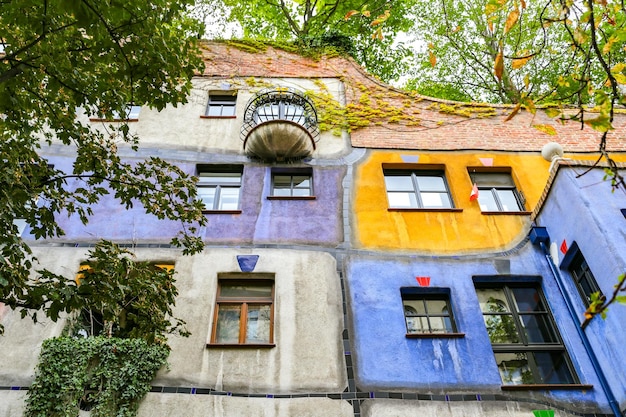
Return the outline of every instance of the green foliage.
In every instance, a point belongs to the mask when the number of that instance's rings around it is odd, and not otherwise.
[[[140,401],[151,388],[151,382],[159,369],[164,365],[169,354],[169,350],[166,346],[148,343],[140,339],[124,339],[99,337],[79,338],[62,337],[45,340],[42,346],[34,383],[31,385],[26,402],[25,417],[66,417],[78,415],[80,405],[91,407],[91,416],[96,417],[135,417]]]
[[[412,24],[409,12],[415,0],[376,0],[368,2],[363,13],[348,19],[345,17],[354,9],[363,10],[363,3],[355,0],[341,0],[310,2],[292,1],[270,2],[263,0],[220,0],[229,11],[227,19],[238,24],[243,28],[244,37],[256,39],[272,39],[278,41],[291,41],[314,47],[335,47],[338,51],[349,53],[372,73],[386,81],[398,78],[410,65],[411,50],[394,42],[397,34],[410,28]],[[376,29],[374,38],[371,30],[375,25]]]
[[[419,81],[415,78],[410,80],[405,84],[404,88],[410,91],[414,91],[422,95],[430,97],[456,101],[463,102],[472,102],[472,97],[457,86],[451,83],[431,81]]]
[[[140,338],[150,342],[165,343],[166,333],[177,333],[183,336],[189,335],[182,320],[171,317],[177,291],[172,270],[166,270],[148,262],[141,262],[134,259],[131,252],[109,242],[101,241],[89,254],[87,264],[89,268],[81,270],[80,274],[73,278],[67,278],[43,270],[34,285],[30,289],[29,304],[43,307],[48,317],[56,321],[62,312],[69,313],[77,313],[85,311],[95,314],[103,320],[105,334],[118,337]]]
[[[63,236],[63,231],[55,219],[60,215],[76,216],[85,224],[101,196],[111,194],[127,209],[139,203],[152,216],[181,222],[181,233],[172,240],[173,245],[182,246],[185,253],[194,253],[202,249],[202,241],[195,233],[199,224],[205,224],[201,203],[197,201],[193,177],[156,157],[133,164],[123,161],[118,154],[118,148],[137,148],[139,139],[131,134],[127,123],[111,123],[104,133],[76,118],[77,113],[112,119],[114,114],[126,114],[129,103],[162,109],[167,105],[185,102],[191,89],[191,76],[203,67],[195,36],[202,28],[185,14],[192,0],[174,1],[169,0],[102,2],[49,0],[44,2],[28,1],[3,3],[0,18],[0,40],[4,45],[4,54],[0,54],[0,156],[3,168],[0,174],[0,301],[14,308],[46,308],[49,304],[41,304],[43,290],[29,280],[29,275],[36,262],[27,243],[20,239],[14,219],[23,219],[30,227],[36,240]],[[75,153],[75,160],[69,172],[53,167],[38,151],[47,144],[66,145]],[[59,292],[72,279],[58,280]],[[50,276],[43,270],[42,277]]]

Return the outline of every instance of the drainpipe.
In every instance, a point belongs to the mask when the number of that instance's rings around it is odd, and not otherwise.
[[[563,285],[563,279],[548,249],[547,244],[551,240],[545,227],[532,226],[530,234],[530,240],[535,245],[539,244],[545,256],[551,271],[557,283],[559,290],[565,301],[569,313],[573,321],[577,323],[579,322],[572,300]],[[611,409],[615,417],[623,417],[617,401],[610,387],[603,371],[595,354],[592,346],[586,334],[580,325],[576,325],[577,332],[590,359],[595,372],[598,378],[602,389],[609,403]]]

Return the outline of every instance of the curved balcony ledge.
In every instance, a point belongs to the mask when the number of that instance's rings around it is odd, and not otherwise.
[[[244,151],[248,156],[266,161],[275,161],[298,160],[310,156],[316,147],[316,142],[320,134],[315,109],[311,101],[300,92],[294,89],[282,88],[262,90],[249,101],[246,107],[243,124],[241,130],[241,138],[243,142]]]

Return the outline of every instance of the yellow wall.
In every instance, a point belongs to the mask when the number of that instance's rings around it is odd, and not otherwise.
[[[468,171],[469,166],[484,166],[479,158],[493,158],[493,167],[510,167],[517,186],[526,198],[526,210],[533,211],[546,185],[550,164],[537,153],[472,152],[438,152],[384,151],[370,150],[366,160],[355,169],[353,193],[354,197],[354,246],[366,249],[411,250],[421,253],[443,254],[450,253],[468,253],[506,249],[515,246],[528,234],[530,223],[530,214],[482,214],[478,202],[469,200],[472,186]],[[463,212],[422,211],[418,212],[389,211],[382,167],[383,163],[404,163],[402,156],[418,157],[418,164],[443,164],[454,205]],[[596,159],[595,155],[576,155],[574,159]]]

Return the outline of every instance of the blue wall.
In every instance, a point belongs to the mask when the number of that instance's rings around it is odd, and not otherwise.
[[[348,260],[346,268],[352,319],[353,353],[356,359],[357,385],[366,390],[409,390],[426,393],[502,393],[502,383],[482,316],[472,277],[476,275],[499,275],[495,257],[422,257],[403,256],[382,258],[353,256]],[[578,390],[566,390],[505,392],[511,398],[536,398],[560,404],[570,409],[575,406],[593,410],[598,402],[605,410],[607,403],[587,355],[583,350],[575,328],[559,290],[544,258],[538,249],[528,243],[515,253],[505,256],[510,262],[510,274],[543,277],[541,285],[581,384],[593,384],[595,389],[586,391]],[[415,276],[431,276],[431,287],[450,287],[452,308],[458,332],[465,333],[465,337],[456,339],[438,338],[407,339],[400,287],[418,287]]]
[[[560,247],[564,239],[570,248],[575,241],[587,262],[602,292],[608,296],[612,294],[619,275],[626,272],[626,219],[620,210],[626,208],[626,196],[622,190],[612,191],[609,181],[602,180],[605,174],[602,168],[595,169],[579,178],[575,178],[584,168],[575,169],[562,167],[559,171],[546,203],[536,219],[537,224],[546,227],[553,243]],[[597,317],[588,325],[585,331],[593,346],[597,357],[621,409],[626,408],[626,354],[623,347],[626,346],[626,305],[616,303],[610,307],[606,320]],[[562,269],[560,271],[564,285],[582,322],[585,308],[568,270]],[[560,263],[565,256],[559,251]]]

